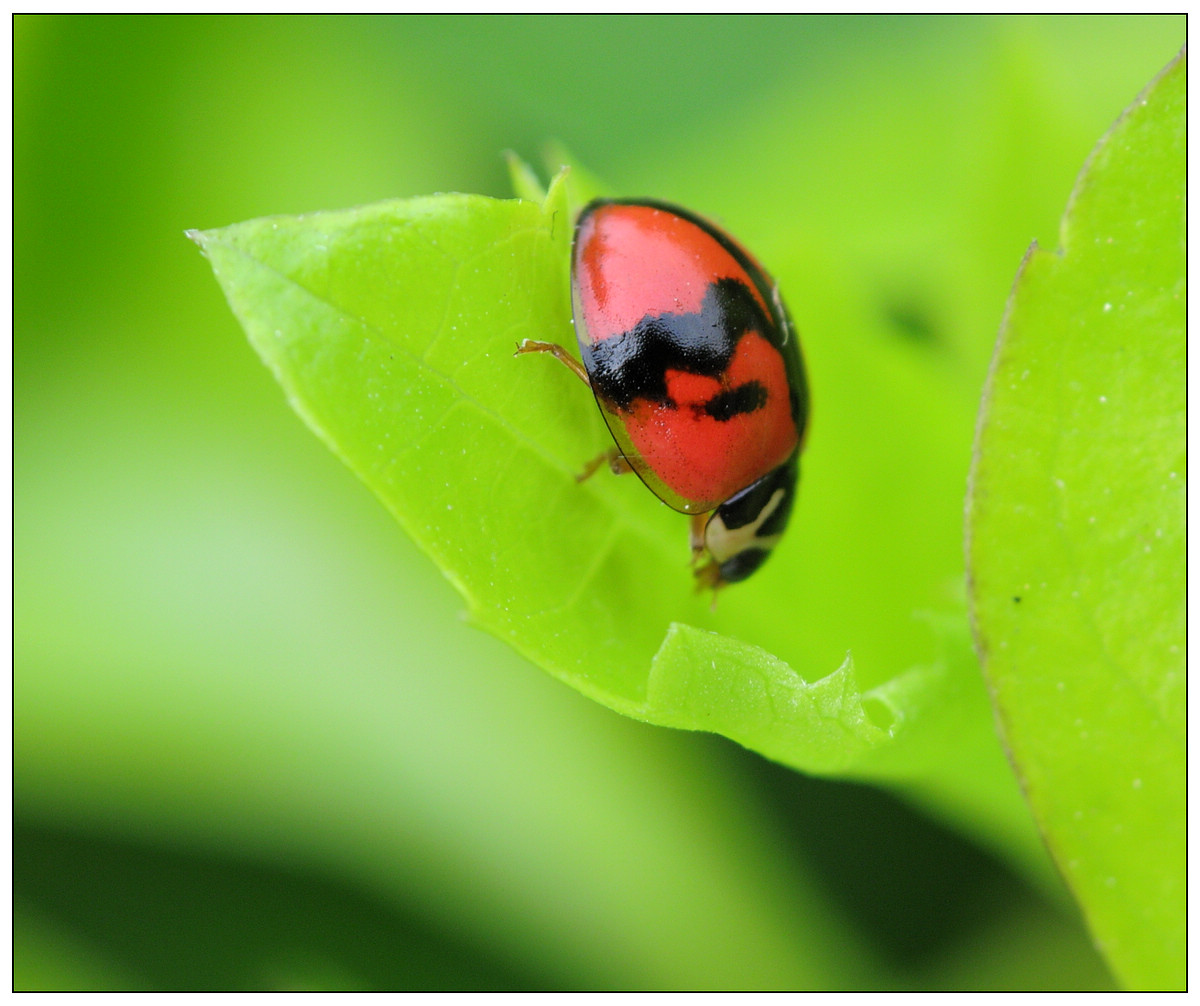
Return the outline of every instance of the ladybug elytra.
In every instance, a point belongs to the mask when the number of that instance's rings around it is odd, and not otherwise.
[[[550,352],[590,386],[617,446],[587,467],[584,478],[607,460],[615,472],[632,470],[669,507],[692,516],[690,539],[694,561],[709,557],[695,572],[700,587],[744,580],[760,566],[782,536],[792,509],[798,475],[798,459],[808,421],[809,395],[798,339],[775,284],[752,256],[719,228],[688,211],[659,202],[595,200],[580,212],[573,240],[571,278],[573,313],[582,366],[560,345],[525,339],[517,352]]]

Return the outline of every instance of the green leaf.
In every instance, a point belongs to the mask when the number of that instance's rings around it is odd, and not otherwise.
[[[691,590],[686,520],[656,502],[635,479],[597,475],[580,486],[573,476],[611,441],[593,398],[551,357],[512,357],[516,344],[527,337],[574,345],[569,303],[570,208],[595,190],[595,181],[575,169],[558,175],[543,203],[454,195],[383,203],[354,210],[257,221],[195,235],[249,336],[309,425],[382,500],[467,600],[472,620],[587,696],[627,715],[657,724],[721,733],[797,769],[893,782],[1045,878],[1043,853],[995,739],[966,628],[965,603],[951,601],[951,614],[926,619],[929,660],[914,667],[893,644],[894,666],[873,668],[864,677],[877,686],[861,692],[849,664],[798,664],[822,611],[800,607],[811,595],[830,609],[817,569],[805,576],[794,558],[776,557],[755,581],[724,592],[718,612]],[[864,557],[913,553],[883,525],[875,532],[885,544],[867,546],[842,517],[838,529]],[[875,570],[873,608],[891,590],[911,607],[888,616],[903,625],[918,602]],[[914,452],[941,434],[937,424],[918,428],[910,438]],[[541,195],[530,172],[513,165],[518,191]],[[914,398],[929,399],[914,381]]]
[[[1183,988],[1185,981],[1185,224],[1186,57],[1182,54],[1136,101],[1101,142],[1079,179],[1064,219],[1058,253],[1032,249],[1018,277],[996,353],[979,424],[968,513],[968,556],[978,644],[1011,757],[1057,864],[1083,906],[1096,940],[1125,984],[1141,988]]]

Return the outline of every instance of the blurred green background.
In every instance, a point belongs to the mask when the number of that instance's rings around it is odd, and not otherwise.
[[[296,419],[250,349],[185,229],[452,189],[506,196],[503,148],[532,157],[557,138],[622,194],[665,197],[726,221],[778,273],[805,334],[818,390],[821,356],[836,355],[839,324],[878,334],[879,354],[918,352],[977,396],[1012,277],[1031,239],[1051,247],[1074,178],[1100,134],[1185,41],[1184,19],[63,18],[14,20],[14,963],[17,988],[1106,987],[1111,982],[1067,897],[1031,887],[984,852],[881,791],[800,777],[717,738],[647,728],[594,705],[463,623],[459,598],[377,504]],[[804,280],[805,259],[820,260],[822,283]]]

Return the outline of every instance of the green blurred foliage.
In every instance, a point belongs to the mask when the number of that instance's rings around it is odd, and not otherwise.
[[[1010,283],[1029,240],[1050,242],[1075,176],[1096,139],[1183,42],[1183,19],[20,18],[14,22],[14,644],[15,984],[25,988],[1096,987],[1110,982],[1072,909],[888,795],[802,778],[713,738],[647,728],[598,708],[461,622],[458,597],[369,496],[291,416],[182,231],[274,213],[310,211],[441,190],[507,194],[502,148],[533,152],[554,136],[625,193],[665,197],[726,219],[783,280],[815,376],[863,388],[860,400],[819,402],[829,451],[973,410]],[[935,493],[903,549],[958,549],[960,490]],[[911,610],[938,605],[898,585],[864,616],[884,626],[873,638],[919,647]],[[946,388],[927,415],[879,415],[915,364]],[[832,489],[824,504],[861,521],[878,486],[912,473],[883,471]],[[970,451],[971,425],[944,433],[962,468],[920,475],[961,487]],[[888,556],[848,554],[837,561],[886,583]],[[855,651],[856,660],[887,668],[890,654]],[[811,655],[834,668],[842,652]]]
[[[968,501],[968,569],[980,654],[1008,751],[1043,834],[1117,975],[1131,988],[1186,988],[1186,57],[1179,58],[1137,98],[1092,155],[1071,197],[1057,249],[1032,249],[1014,286],[984,397]]]

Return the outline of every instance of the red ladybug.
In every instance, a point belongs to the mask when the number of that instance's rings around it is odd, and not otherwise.
[[[712,224],[683,209],[659,202],[596,200],[582,209],[573,240],[572,289],[574,319],[583,367],[559,345],[525,339],[517,352],[551,352],[591,387],[617,446],[588,466],[584,478],[607,459],[615,472],[633,470],[666,505],[692,516],[691,539],[694,560],[710,557],[694,574],[702,587],[744,580],[762,564],[783,533],[792,508],[809,408],[808,389],[798,339],[775,284],[746,250]]]

